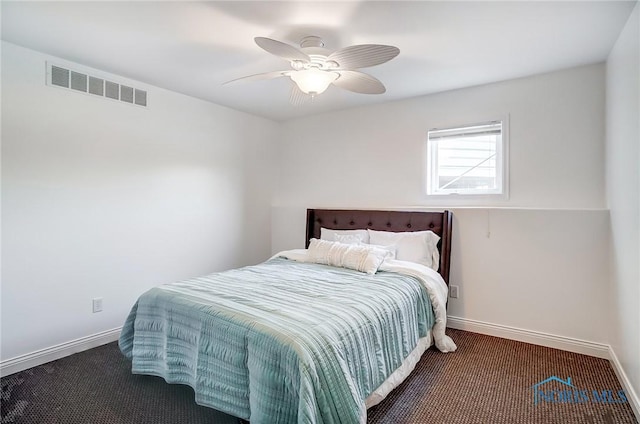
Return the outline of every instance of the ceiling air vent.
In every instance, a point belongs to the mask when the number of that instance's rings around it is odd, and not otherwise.
[[[102,78],[84,73],[64,67],[46,63],[47,75],[47,85],[70,89],[98,97],[115,100],[144,107],[147,107],[147,91],[124,85]]]

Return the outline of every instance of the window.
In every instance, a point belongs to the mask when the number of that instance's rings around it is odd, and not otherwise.
[[[497,195],[506,196],[507,192],[506,141],[506,120],[501,120],[444,129],[433,129],[428,131],[427,152],[427,195]]]

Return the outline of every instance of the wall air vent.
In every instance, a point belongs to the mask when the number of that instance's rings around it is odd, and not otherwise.
[[[89,93],[101,96],[105,95],[104,94],[104,80],[102,79],[90,76],[89,79]]]
[[[65,69],[55,66],[51,66],[51,84],[56,85],[62,87],[69,88],[69,78],[70,74],[69,70]]]
[[[120,100],[125,102],[132,103],[133,103],[133,97],[134,89],[131,87],[126,86],[121,84],[120,89]]]
[[[92,96],[115,100],[144,107],[147,107],[147,91],[135,88],[128,85],[121,84],[96,76],[76,70],[68,69],[67,67],[55,65],[46,62],[46,84],[85,93]]]
[[[72,71],[71,72],[71,88],[78,91],[87,92],[87,75]]]
[[[105,81],[106,93],[106,97],[117,100],[119,100],[119,84],[109,81]]]
[[[135,90],[135,103],[138,105],[143,106],[147,106],[147,92],[142,90],[136,89]]]

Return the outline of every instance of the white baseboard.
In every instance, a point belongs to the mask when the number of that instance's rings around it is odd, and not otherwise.
[[[638,422],[640,422],[640,398],[634,389],[617,356],[613,348],[609,347],[610,362],[625,392],[626,396]]]
[[[36,366],[96,347],[112,342],[117,340],[122,327],[118,327],[57,345],[12,358],[6,360],[0,361],[0,376],[4,377],[11,374]]]
[[[447,317],[447,327],[514,340],[557,349],[583,354],[600,358],[609,359],[610,355],[609,345],[605,344],[586,341],[578,339],[507,326],[489,323],[452,316]]]

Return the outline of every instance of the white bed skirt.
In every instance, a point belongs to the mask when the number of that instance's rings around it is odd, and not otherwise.
[[[376,405],[386,398],[387,395],[404,381],[414,369],[423,354],[433,343],[432,334],[430,330],[427,335],[419,340],[417,345],[414,349],[397,369],[375,390],[365,399],[365,404],[367,409]]]

